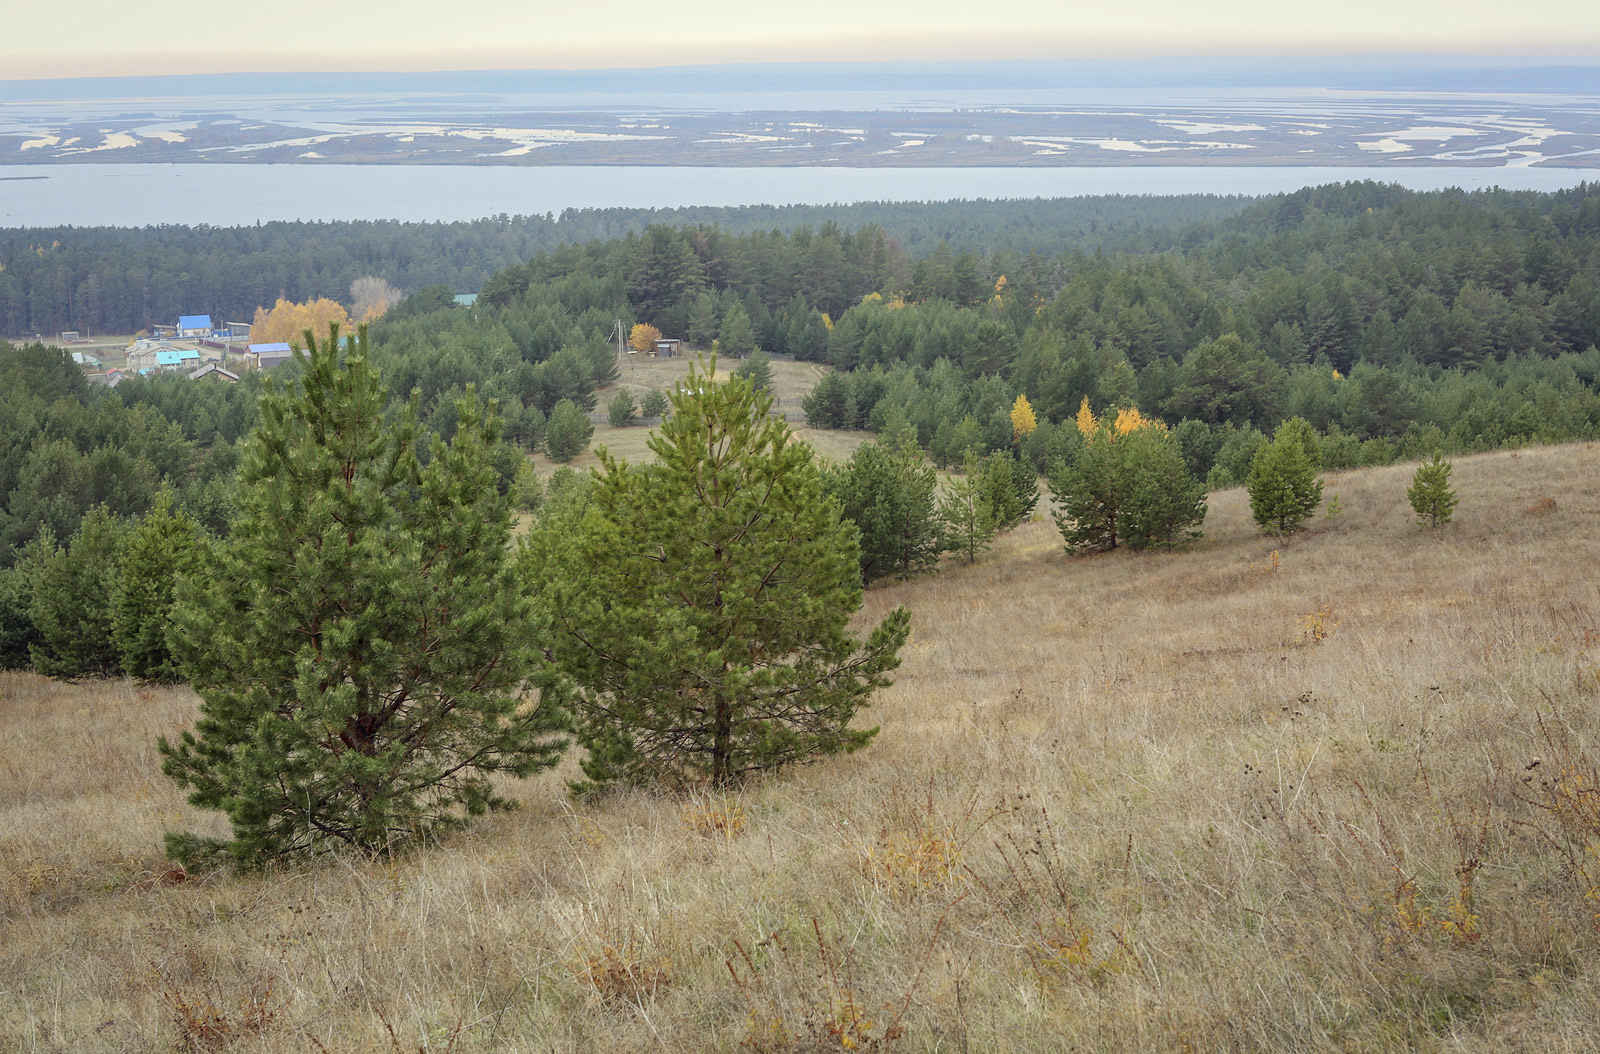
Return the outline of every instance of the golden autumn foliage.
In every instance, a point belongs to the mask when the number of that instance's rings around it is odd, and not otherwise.
[[[1076,417],[1076,426],[1081,434],[1087,436],[1092,434],[1097,430],[1098,422],[1089,405],[1087,396],[1084,396]]]
[[[1165,431],[1167,425],[1157,419],[1145,417],[1137,408],[1123,408],[1118,410],[1114,426],[1116,434],[1124,435],[1137,430],[1149,428]]]
[[[307,328],[317,334],[325,334],[330,323],[337,323],[342,331],[352,331],[350,316],[342,305],[330,299],[320,298],[299,304],[279,297],[272,310],[261,307],[257,308],[253,321],[250,339],[252,343],[276,343],[285,342],[301,345]]]
[[[657,342],[661,339],[661,334],[658,328],[646,323],[635,323],[630,332],[629,343],[634,350],[640,353],[647,353],[655,350]]]
[[[1108,420],[1113,436],[1125,435],[1137,430],[1146,429],[1167,430],[1167,426],[1158,419],[1147,417],[1134,407],[1125,407],[1117,410],[1114,420]],[[1083,397],[1076,419],[1076,425],[1081,434],[1088,436],[1097,432],[1103,423],[1092,413],[1087,397]]]
[[[1010,414],[1014,432],[1014,441],[1019,441],[1033,433],[1037,427],[1037,421],[1036,416],[1025,394],[1019,394],[1011,409]]]

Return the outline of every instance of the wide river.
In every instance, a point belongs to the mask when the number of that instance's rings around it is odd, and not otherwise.
[[[821,204],[879,200],[999,199],[1117,194],[1267,194],[1338,181],[1372,179],[1424,190],[1446,187],[1552,190],[1600,180],[1600,169],[1389,167],[1155,167],[862,169],[858,168],[511,167],[391,165],[82,165],[0,166],[0,227],[189,224],[232,226],[275,220],[397,219],[415,221],[466,220],[501,214],[557,213],[568,208]]]

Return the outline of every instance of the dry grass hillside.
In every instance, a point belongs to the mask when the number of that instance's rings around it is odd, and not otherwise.
[[[158,851],[163,830],[217,824],[189,809],[159,771],[153,739],[192,720],[195,700],[186,690],[0,677],[0,1049],[26,1051],[731,1051],[1388,1050],[1591,1051],[1600,1048],[1600,742],[1600,444],[1459,459],[1457,521],[1432,534],[1411,523],[1405,465],[1329,478],[1344,512],[1283,546],[1255,534],[1242,491],[1214,495],[1205,539],[1187,553],[1066,558],[1048,520],[1026,524],[973,566],[869,592],[866,618],[905,603],[915,624],[899,679],[867,716],[883,728],[872,747],[718,797],[684,798],[637,792],[576,804],[563,795],[564,770],[514,788],[525,806],[423,850],[372,862],[339,857],[246,877],[171,873]]]
[[[619,428],[609,424],[605,410],[620,388],[631,392],[637,406],[651,389],[671,392],[700,358],[692,351],[675,358],[632,356],[622,369],[618,379],[597,392],[597,408],[592,417],[596,427],[590,448],[570,463],[579,470],[599,465],[592,448],[604,446],[612,456],[635,463],[654,458],[647,445],[653,429],[643,422]],[[822,365],[773,359],[771,391],[775,400],[772,413],[784,417],[799,437],[811,443],[821,456],[836,460],[846,460],[868,436],[865,432],[812,429],[806,424],[802,401],[826,370]],[[542,475],[547,475],[556,465],[542,453],[530,456]],[[721,360],[715,376],[725,380],[739,360]]]

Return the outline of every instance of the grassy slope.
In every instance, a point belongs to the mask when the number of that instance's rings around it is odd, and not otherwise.
[[[616,429],[605,420],[605,412],[620,387],[632,391],[636,407],[651,388],[670,392],[697,359],[692,351],[671,360],[635,355],[623,369],[618,380],[597,392],[597,413],[599,418],[590,447],[605,446],[614,457],[636,463],[653,457],[646,447],[652,428],[639,423]],[[817,364],[777,360],[772,362],[773,413],[783,415],[801,438],[807,440],[822,456],[836,460],[845,460],[868,437],[867,433],[807,428],[801,402],[826,370]],[[599,460],[590,449],[570,462],[577,469],[597,466]],[[547,475],[556,465],[541,453],[531,457],[541,474]],[[725,378],[736,361],[719,363],[718,376]]]
[[[204,1039],[208,1003],[237,1050],[469,1050],[824,1049],[902,1029],[891,1050],[1590,1050],[1600,1047],[1600,983],[1593,904],[1540,829],[1557,825],[1512,792],[1579,777],[1540,734],[1536,714],[1592,742],[1600,653],[1598,444],[1491,454],[1457,462],[1458,521],[1432,535],[1411,524],[1404,466],[1330,478],[1345,512],[1280,548],[1254,533],[1241,491],[1214,494],[1206,538],[1188,553],[1065,558],[1047,520],[1024,525],[975,566],[868,592],[865,619],[905,603],[915,623],[899,680],[869,715],[883,727],[876,744],[713,802],[633,793],[582,805],[564,799],[561,772],[513,788],[526,806],[425,851],[386,861],[333,860],[259,876],[158,885],[160,832],[182,824],[214,830],[160,775],[152,740],[193,718],[193,696],[120,682],[62,685],[24,674],[0,678],[0,1049],[93,1051],[169,1049],[187,1033]],[[1547,516],[1527,509],[1546,495],[1558,503]],[[1453,904],[1466,874],[1471,903]]]

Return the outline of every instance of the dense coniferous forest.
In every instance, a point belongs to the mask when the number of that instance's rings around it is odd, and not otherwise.
[[[410,293],[432,285],[446,285],[456,292],[475,292],[491,273],[559,245],[625,237],[651,226],[715,225],[730,233],[818,228],[831,221],[845,228],[881,225],[906,252],[918,256],[942,244],[977,250],[1004,247],[1053,255],[1069,249],[1142,250],[1166,247],[1191,224],[1211,224],[1236,212],[1252,199],[1194,195],[1156,198],[1116,197],[928,203],[567,210],[561,214],[502,216],[458,223],[352,222],[273,222],[252,227],[38,228],[0,230],[0,336],[48,335],[61,330],[123,334],[174,321],[179,314],[209,313],[214,319],[248,321],[257,306],[270,306],[277,299],[345,298],[354,279],[373,274]]]
[[[421,422],[446,443],[454,434],[458,402],[469,388],[498,405],[506,441],[493,456],[503,491],[511,487],[521,450],[539,449],[559,405],[564,421],[596,408],[596,390],[615,378],[614,324],[645,323],[728,358],[761,351],[832,366],[804,403],[813,427],[870,430],[922,449],[941,467],[1004,455],[1052,478],[1077,460],[1085,442],[1080,411],[1133,410],[1169,428],[1189,474],[1213,490],[1246,482],[1256,453],[1285,419],[1300,418],[1319,465],[1327,469],[1600,436],[1600,192],[1588,185],[1562,193],[1420,193],[1371,183],[1318,187],[1249,204],[1211,199],[1103,201],[1104,223],[1082,202],[843,208],[840,218],[784,231],[774,217],[815,218],[809,210],[719,210],[715,223],[653,224],[617,237],[536,247],[540,238],[637,222],[646,214],[620,212],[427,228],[353,224],[173,233],[180,247],[258,237],[261,262],[289,253],[313,274],[369,270],[385,252],[414,262],[413,282],[442,254],[447,267],[483,266],[479,248],[515,230],[535,250],[487,275],[474,308],[455,306],[448,281],[415,290],[372,326],[373,353],[398,414],[402,397],[414,392]],[[240,441],[258,421],[259,378],[213,387],[166,375],[93,389],[59,349],[0,344],[0,607],[7,607],[0,648],[13,663],[27,654],[25,563],[41,566],[102,516],[127,524],[166,500],[203,531],[226,534]],[[163,231],[82,232],[112,260]],[[27,290],[41,274],[8,264],[0,279]],[[959,237],[994,220],[990,243],[962,248]],[[1037,422],[1025,435],[1014,426],[1019,395]],[[30,259],[74,254],[69,240]],[[903,232],[887,225],[896,214],[920,224]],[[1061,230],[1033,229],[1058,209]],[[457,248],[441,254],[435,240],[459,234]],[[1153,216],[1178,223],[1165,231],[1145,224]]]

